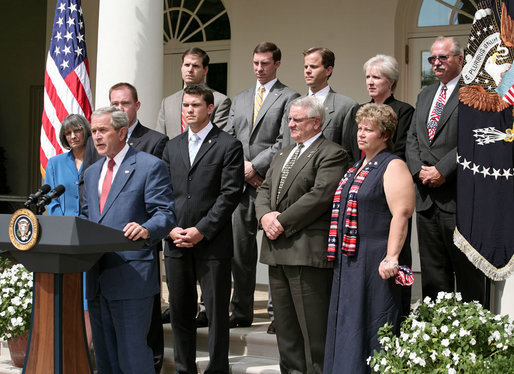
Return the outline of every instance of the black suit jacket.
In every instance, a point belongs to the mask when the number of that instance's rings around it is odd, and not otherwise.
[[[429,141],[427,129],[427,122],[432,102],[439,87],[439,82],[425,88],[418,96],[415,113],[408,133],[406,153],[407,163],[416,183],[416,211],[425,211],[435,204],[444,211],[452,213],[456,212],[456,173],[457,165],[456,161],[458,120],[458,98],[459,90],[458,85],[454,90],[444,106],[433,140]],[[422,165],[433,166],[445,177],[446,181],[441,187],[432,188],[422,184],[417,176]]]
[[[163,160],[167,163],[171,177],[171,183],[175,204],[175,211],[177,219],[177,225],[182,228],[195,227],[204,235],[204,239],[192,248],[177,248],[170,239],[166,239],[165,255],[172,257],[181,257],[184,251],[193,251],[196,257],[206,259],[220,259],[233,257],[233,249],[231,215],[241,199],[244,182],[244,157],[241,143],[230,135],[214,126],[202,144],[195,158],[194,163],[190,166],[188,147],[188,131],[168,141],[163,153]]]
[[[392,94],[384,103],[392,108],[396,114],[398,119],[398,122],[395,133],[392,140],[395,147],[393,153],[405,160],[405,158],[407,135],[412,119],[414,112],[414,108],[409,104],[395,99]],[[352,164],[361,159],[361,153],[357,143],[357,135],[358,125],[355,119],[357,111],[365,104],[362,104],[353,108],[350,116],[348,116],[344,126],[343,141],[342,145],[350,155]],[[370,103],[374,102],[373,99]]]

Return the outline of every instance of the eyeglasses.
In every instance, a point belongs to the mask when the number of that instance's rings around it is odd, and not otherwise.
[[[307,117],[299,118],[287,117],[288,123],[292,121],[296,124],[302,123],[304,121],[308,119],[310,119],[311,120],[317,118],[315,117]]]
[[[443,63],[447,62],[449,58],[454,56],[456,55],[434,55],[427,58],[427,59],[430,64],[434,64],[436,60],[438,60],[442,63]]]

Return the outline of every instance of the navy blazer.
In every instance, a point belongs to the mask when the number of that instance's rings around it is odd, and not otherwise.
[[[99,210],[98,182],[105,157],[102,158],[85,171],[81,217],[120,230],[129,222],[136,222],[147,228],[150,234],[150,239],[142,243],[141,249],[136,251],[122,251],[105,254],[87,274],[87,299],[93,299],[101,291],[103,296],[111,300],[140,298],[152,296],[159,292],[158,273],[158,264],[154,256],[155,247],[170,231],[175,225],[174,206],[169,177],[165,164],[157,158],[144,152],[137,151],[130,147],[115,176],[102,213]]]
[[[192,248],[177,248],[169,238],[165,246],[165,255],[172,257],[181,257],[183,251],[193,251],[196,257],[204,259],[222,259],[231,258],[233,254],[233,245],[231,215],[241,200],[244,183],[244,162],[242,146],[240,142],[214,125],[212,130],[208,133],[195,158],[193,165],[190,165],[188,147],[188,132],[183,133],[168,142],[163,153],[163,160],[168,164],[170,173],[177,218],[177,225],[182,228],[195,227],[204,235],[204,239]]]

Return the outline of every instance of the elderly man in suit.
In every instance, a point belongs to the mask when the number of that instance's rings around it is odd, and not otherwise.
[[[456,286],[465,301],[477,300],[483,303],[485,295],[485,277],[453,243],[453,234],[456,224],[456,152],[457,142],[459,82],[463,59],[463,51],[456,38],[438,37],[431,47],[431,56],[427,59],[432,65],[432,69],[439,82],[426,87],[418,96],[416,108],[407,138],[406,156],[408,165],[416,185],[416,211],[422,279],[422,287],[423,297],[430,296],[433,300],[440,291],[453,292]]]
[[[159,293],[158,266],[155,247],[167,234],[175,224],[169,176],[164,163],[154,156],[134,150],[126,141],[129,124],[128,116],[116,107],[97,109],[92,115],[91,130],[96,149],[102,158],[85,171],[81,216],[95,222],[124,231],[127,238],[131,240],[144,239],[139,250],[109,253],[104,255],[86,275],[87,287],[86,293],[90,314],[98,373],[118,373],[151,374],[155,373],[151,348],[147,345],[147,337],[150,326],[155,295]]]
[[[229,327],[229,317],[228,310],[231,287],[232,228],[231,215],[241,198],[244,181],[243,150],[240,142],[220,129],[210,121],[214,100],[212,92],[204,86],[193,85],[185,88],[183,98],[183,113],[189,127],[188,131],[168,142],[163,153],[163,160],[168,164],[176,207],[178,225],[170,232],[165,248],[165,262],[170,299],[170,313],[174,339],[174,351],[177,373],[196,373],[196,332],[195,317],[197,310],[197,293],[196,282],[199,281],[208,319],[209,329],[208,334],[210,361],[205,373],[228,373]]]
[[[352,108],[358,105],[356,101],[344,95],[337,93],[329,86],[328,81],[333,72],[335,61],[335,56],[333,52],[327,48],[317,47],[307,49],[303,52],[304,60],[304,75],[305,81],[309,89],[306,96],[313,96],[318,99],[325,109],[325,118],[322,127],[323,135],[328,139],[338,144],[342,144],[343,128],[344,122],[351,114]],[[287,123],[284,122],[282,147],[285,147],[293,143]]]
[[[273,303],[281,373],[322,373],[326,332],[333,266],[327,259],[327,247],[332,201],[338,183],[348,166],[348,156],[341,146],[326,139],[321,130],[325,112],[323,105],[316,98],[303,97],[292,101],[289,117],[289,126],[294,144],[283,149],[275,155],[255,201],[257,218],[265,233],[262,243],[260,262],[269,265],[269,280]]]
[[[254,202],[256,194],[256,190],[261,184],[274,154],[280,147],[279,135],[281,130],[281,125],[287,115],[286,109],[291,100],[299,96],[298,94],[280,82],[277,78],[277,71],[281,62],[281,51],[276,45],[270,42],[262,42],[257,45],[253,52],[253,68],[257,81],[256,85],[251,87],[235,96],[230,111],[227,131],[243,143],[245,162],[245,188],[242,199],[233,215],[234,237],[234,257],[232,262],[233,292],[231,303],[231,327],[246,327],[251,326],[253,319],[253,307],[256,276],[257,250],[256,234],[258,224],[256,220]]]
[[[109,91],[109,96],[110,104],[116,107],[127,114],[129,121],[129,125],[127,137],[127,143],[136,150],[145,152],[161,158],[164,147],[169,137],[142,125],[137,117],[137,113],[141,105],[138,96],[136,88],[129,83],[121,82],[112,86]],[[156,374],[160,373],[163,364],[164,346],[164,337],[161,316],[161,298],[159,293],[155,297],[152,315],[152,321],[148,337],[148,345],[153,349]],[[83,172],[93,163],[101,158],[94,145],[93,139],[89,137],[87,147],[84,159]],[[156,250],[156,257],[159,258],[159,250],[163,247],[159,245]]]
[[[184,90],[183,89],[165,98],[162,102],[157,121],[157,130],[166,135],[171,139],[187,130],[187,122],[182,115],[182,101]],[[182,63],[181,70],[184,87],[192,85],[205,85],[205,79],[208,72],[210,59],[207,53],[199,48],[194,47],[185,51],[182,56]],[[211,121],[217,125],[220,129],[225,129],[227,123],[231,102],[228,97],[212,89],[214,97],[214,105],[213,110],[210,116]]]

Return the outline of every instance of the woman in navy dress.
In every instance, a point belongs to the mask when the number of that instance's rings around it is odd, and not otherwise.
[[[394,276],[398,273],[398,260],[407,236],[408,222],[414,210],[414,188],[412,178],[405,162],[392,153],[393,147],[392,141],[397,121],[396,115],[389,105],[370,103],[359,109],[356,117],[358,125],[357,139],[359,147],[365,154],[344,176],[335,195],[329,242],[329,260],[335,260],[325,354],[324,373],[348,373],[355,374],[371,372],[365,360],[381,347],[378,341],[378,329],[388,321],[399,331],[402,302],[401,286],[395,284]]]
[[[82,164],[86,148],[87,140],[91,134],[89,122],[83,116],[76,114],[70,114],[63,120],[59,135],[59,139],[62,147],[70,151],[55,156],[49,159],[46,170],[45,177],[45,183],[54,188],[59,185],[65,186],[65,191],[60,197],[51,200],[47,207],[49,215],[74,216],[78,216],[80,204],[79,193],[79,181],[82,168]],[[86,329],[89,347],[91,344],[91,330],[87,308],[87,301],[84,297],[84,313]]]

